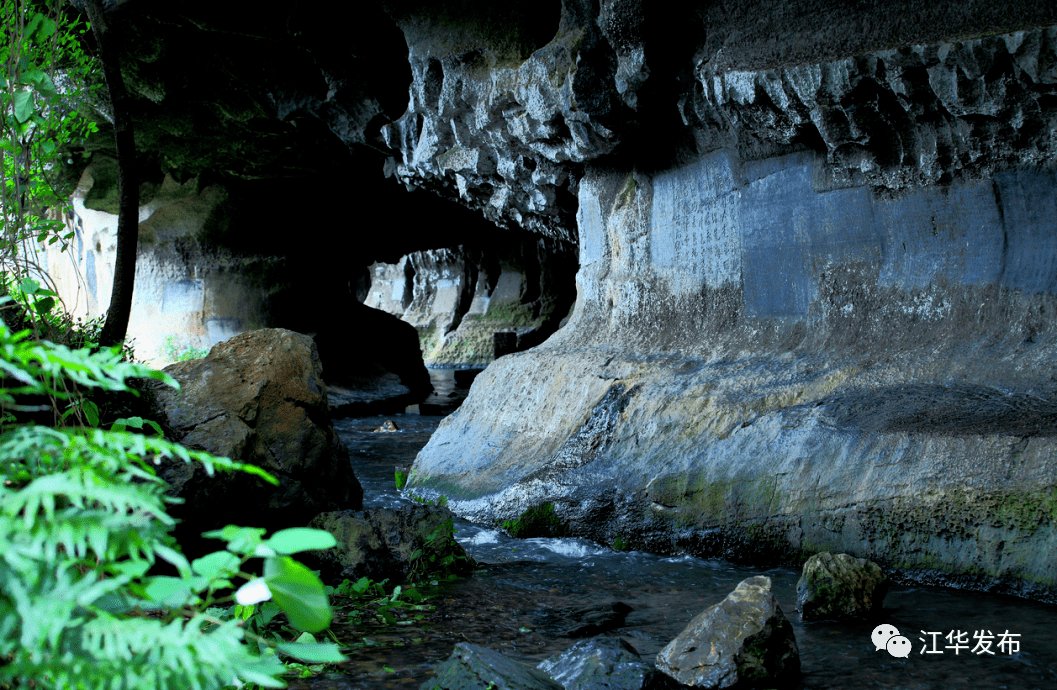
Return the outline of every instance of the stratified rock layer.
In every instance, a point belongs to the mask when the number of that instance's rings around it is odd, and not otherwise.
[[[414,464],[416,486],[447,494],[456,513],[482,520],[513,520],[530,507],[549,503],[574,534],[606,542],[634,540],[649,549],[755,561],[798,560],[825,549],[871,559],[900,576],[1057,599],[1057,238],[1057,126],[1057,32],[1044,26],[966,39],[914,44],[810,60],[811,53],[760,60],[701,52],[679,99],[685,129],[695,140],[665,161],[615,154],[603,162],[585,162],[577,187],[580,261],[574,316],[555,336],[533,350],[500,359],[479,376],[465,404],[443,423]]]

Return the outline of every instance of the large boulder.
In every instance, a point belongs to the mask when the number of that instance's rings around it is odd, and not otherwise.
[[[722,601],[695,617],[685,629],[657,655],[657,668],[686,686],[701,688],[728,688],[737,685],[769,681],[784,684],[796,677],[800,669],[799,653],[792,627],[771,590],[771,580],[764,575],[745,579]]]
[[[208,477],[201,466],[167,462],[158,469],[184,503],[173,511],[189,527],[198,530],[233,523],[273,528],[303,524],[321,511],[362,507],[362,489],[351,468],[348,453],[337,437],[328,414],[328,402],[321,376],[321,363],[310,337],[282,329],[265,329],[241,334],[214,347],[206,358],[175,363],[164,370],[182,385],[179,391],[158,384],[152,388],[160,421],[168,436],[190,448],[198,449],[262,468],[280,480],[277,487],[245,473],[228,473]]]
[[[543,672],[490,649],[464,642],[456,645],[451,657],[437,666],[435,677],[422,684],[421,690],[563,690],[563,686],[553,680]]]
[[[635,649],[621,639],[599,637],[578,642],[566,651],[549,658],[537,665],[538,669],[545,672],[567,690],[659,690],[677,687],[677,683],[641,658]]]
[[[797,606],[803,620],[834,619],[868,617],[880,611],[890,583],[878,565],[870,561],[845,554],[822,552],[809,558],[803,568],[801,577],[797,585]]]
[[[308,526],[330,532],[338,542],[336,547],[308,556],[309,562],[320,570],[324,580],[329,581],[367,577],[377,581],[388,579],[393,582],[403,581],[410,576],[461,574],[472,572],[475,563],[453,538],[452,512],[441,506],[411,505],[398,509],[374,508],[360,512],[349,510],[322,513],[311,520]]]

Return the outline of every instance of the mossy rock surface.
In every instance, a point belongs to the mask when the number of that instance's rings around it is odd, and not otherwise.
[[[813,556],[805,563],[802,575],[797,585],[797,607],[804,620],[866,618],[879,613],[890,583],[878,565],[865,559],[855,558],[847,554],[833,554],[829,552],[823,552]]]
[[[526,538],[543,537],[554,538],[567,536],[570,527],[557,516],[552,503],[543,503],[528,509],[516,520],[503,522],[502,527],[508,531],[514,538]]]

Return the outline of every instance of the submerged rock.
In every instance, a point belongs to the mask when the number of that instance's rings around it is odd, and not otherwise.
[[[808,620],[867,617],[880,611],[890,582],[878,565],[865,559],[855,558],[847,554],[833,554],[829,552],[822,552],[808,559],[803,568],[802,575],[797,584],[797,607],[803,619]]]
[[[685,685],[701,688],[729,688],[741,683],[748,684],[765,681],[785,683],[796,677],[800,669],[799,653],[792,627],[771,590],[771,579],[765,576],[756,576],[745,580],[721,602],[711,607],[693,619],[687,627],[657,655],[657,668]]]
[[[544,620],[547,625],[558,629],[561,636],[572,638],[586,638],[595,636],[624,626],[627,615],[634,609],[619,600],[606,603],[572,610],[557,611],[546,616]]]
[[[468,643],[458,643],[450,658],[437,666],[436,677],[428,680],[420,686],[422,690],[562,690],[562,686],[550,678],[543,672],[519,662],[491,649]]]
[[[279,480],[279,487],[238,471],[208,477],[201,466],[164,462],[159,473],[185,502],[173,510],[188,531],[209,529],[229,523],[243,524],[249,518],[254,525],[274,527],[302,524],[321,511],[361,507],[362,489],[350,467],[349,457],[331,425],[317,350],[310,337],[283,329],[265,329],[241,334],[214,347],[206,358],[176,363],[164,369],[182,385],[179,391],[158,384],[152,387],[160,422],[175,442],[265,469]]]
[[[441,506],[412,505],[398,509],[374,508],[359,513],[355,511],[339,511],[323,513],[312,519],[308,526],[327,531],[334,535],[338,543],[334,548],[314,554],[309,559],[327,582],[366,577],[379,581],[387,578],[392,582],[402,581],[413,575],[460,574],[472,572],[475,563],[454,539],[452,532],[452,512]]]
[[[659,690],[678,687],[673,679],[660,672],[641,658],[634,648],[622,640],[614,638],[594,638],[579,642],[560,654],[551,657],[537,665],[538,669],[545,672],[567,690]]]

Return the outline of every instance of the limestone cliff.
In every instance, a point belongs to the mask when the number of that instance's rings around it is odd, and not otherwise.
[[[876,560],[902,577],[938,580],[1057,599],[1057,301],[1057,6],[1051,2],[770,0],[750,3],[648,3],[637,0],[514,2],[391,0],[358,4],[325,0],[303,9],[240,11],[240,3],[121,4],[130,82],[144,149],[177,181],[199,174],[246,187],[269,184],[296,212],[265,214],[239,238],[248,247],[278,235],[292,252],[326,242],[292,279],[310,287],[288,312],[310,323],[356,313],[327,299],[348,293],[365,266],[420,252],[503,245],[506,230],[525,229],[579,250],[576,307],[568,323],[539,347],[497,360],[477,379],[465,405],[445,422],[414,464],[415,489],[444,492],[457,512],[484,520],[505,519],[546,501],[576,534],[663,551],[748,559],[798,559],[824,549]]]
[[[547,501],[576,534],[664,551],[747,559],[796,558],[825,549],[865,556],[909,576],[1054,598],[1057,587],[1057,443],[1057,201],[1057,32],[1053,10],[999,13],[983,27],[958,3],[931,9],[909,2],[895,32],[881,12],[816,3],[808,26],[807,3],[771,3],[800,19],[774,31],[779,45],[771,47],[748,19],[705,9],[686,18],[696,44],[663,50],[637,2],[603,2],[597,13],[578,14],[567,2],[556,38],[515,68],[468,66],[425,39],[421,25],[405,25],[415,78],[411,108],[396,127],[403,137],[394,171],[406,181],[451,186],[453,195],[493,217],[550,232],[562,184],[577,192],[576,230],[581,255],[574,318],[535,350],[499,360],[478,378],[465,405],[442,425],[414,465],[415,486],[448,494],[456,512],[482,520],[508,519]],[[609,109],[594,111],[581,86],[586,68],[603,75]],[[866,28],[830,45],[831,21]],[[643,151],[646,136],[654,136],[662,153]],[[660,121],[672,131],[641,130]]]

